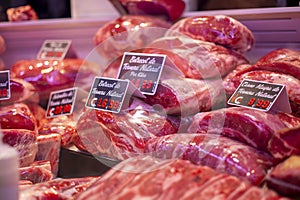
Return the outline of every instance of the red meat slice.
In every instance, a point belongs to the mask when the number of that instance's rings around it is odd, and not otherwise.
[[[144,151],[155,157],[168,159],[177,158],[188,160],[195,164],[208,166],[221,172],[233,175],[250,182],[255,185],[261,184],[265,176],[268,169],[275,165],[276,161],[268,154],[226,137],[215,134],[195,134],[192,133],[188,134],[179,134],[169,135],[157,138],[150,139],[147,143]]]
[[[35,161],[35,162],[30,165],[30,166],[19,168],[19,179],[22,180],[27,180],[34,184],[48,181],[52,179],[53,177],[51,170],[51,168],[50,161]]]
[[[224,76],[227,74],[237,66],[241,64],[245,64],[249,62],[244,56],[238,53],[216,44],[208,42],[195,40],[183,35],[168,37],[163,37],[152,42],[145,48],[144,53],[152,53],[163,54],[167,55],[167,59],[165,64],[176,69],[180,71],[188,78],[200,79],[215,78],[219,78]]]
[[[37,14],[33,8],[29,5],[25,5],[23,6],[19,6],[15,8],[10,8],[6,10],[7,16],[9,21],[14,22],[26,21],[31,20],[37,20],[39,18]]]
[[[181,14],[182,15],[185,8],[185,2],[181,0],[120,0],[120,1],[124,7],[125,7],[129,14],[136,15],[149,15],[161,17],[165,17],[167,19],[171,21],[175,21],[180,18]]]
[[[156,199],[160,200],[167,199],[179,199],[183,200],[198,199],[236,199],[244,194],[248,193],[248,198],[244,195],[244,199],[254,199],[249,196],[254,193],[257,194],[255,199],[281,199],[281,197],[271,190],[264,190],[250,184],[230,175],[220,173],[208,167],[195,165],[188,161],[179,159],[163,160],[147,156],[131,158],[121,162],[112,169],[106,173],[83,192],[76,197],[77,200],[96,199]]]
[[[168,116],[164,113],[155,110],[150,106],[135,98],[130,108],[119,113],[114,113],[91,109],[84,112],[78,121],[77,125],[77,129],[80,139],[78,137],[73,141],[78,148],[88,151],[93,154],[107,156],[112,158],[121,160],[143,153],[146,141],[153,137],[176,133],[178,131],[181,124],[179,118],[171,117]]]
[[[268,187],[273,189],[279,193],[286,196],[292,197],[294,198],[299,197],[300,191],[300,156],[291,156],[291,157],[279,164],[274,168],[271,171],[267,176],[266,181]]]
[[[18,151],[19,155],[19,165],[20,167],[24,167],[29,165],[34,161],[37,151],[37,136],[35,132],[33,131],[28,130],[24,129],[2,129],[1,131],[3,134],[3,139],[2,137],[3,142],[13,147]]]
[[[35,118],[30,110],[26,104],[22,103],[16,103],[14,104],[0,107],[0,124],[2,129],[25,129],[33,131],[36,131],[37,127],[37,123]]]
[[[246,144],[263,151],[271,153],[275,157],[279,159],[283,159],[300,151],[295,148],[281,143],[286,143],[285,139],[279,133],[282,129],[290,128],[296,125],[300,127],[300,119],[287,114],[272,114],[261,111],[239,107],[230,107],[232,108],[221,109],[210,112],[196,114],[193,119],[192,123],[188,129],[188,132],[195,133],[195,132],[202,133],[206,133],[221,134],[228,137],[233,138]],[[296,139],[298,138],[295,133],[293,138]]]
[[[254,44],[254,36],[250,30],[244,25],[240,22],[231,17],[222,15],[217,15],[213,16],[199,16],[187,17],[182,19],[173,25],[166,34],[168,36],[175,36],[181,34],[186,35],[194,39],[206,41],[221,45],[234,50],[241,52],[245,52],[251,50]]]
[[[158,85],[156,93],[153,95],[146,95],[146,99],[143,100],[150,105],[158,105],[162,106],[166,113],[174,115],[187,116],[197,113],[201,111],[207,111],[217,107],[221,104],[225,104],[226,99],[223,87],[222,86],[222,82],[217,80],[210,81],[198,80],[185,78],[181,79],[180,78],[176,79],[171,79],[163,80]]]
[[[120,56],[122,56],[125,51],[130,51],[143,48],[144,47],[155,39],[163,36],[166,31],[171,25],[170,23],[158,18],[150,16],[130,15],[125,15],[127,16],[122,16],[114,20],[108,22],[102,26],[98,30],[95,34],[93,39],[94,43],[97,47],[97,51],[105,58],[111,61],[111,59],[116,59]]]
[[[42,160],[46,160],[50,161],[52,174],[55,178],[58,172],[59,163],[59,159],[61,143],[61,136],[57,133],[50,133],[52,134],[44,135],[38,135],[37,138],[38,147],[38,151],[36,155],[35,160],[39,161]]]

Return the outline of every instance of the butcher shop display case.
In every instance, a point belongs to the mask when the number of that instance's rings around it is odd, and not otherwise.
[[[40,159],[39,163],[30,166],[43,165],[49,172],[47,176],[35,181],[52,180],[52,186],[57,186],[54,178],[70,180],[80,187],[75,191],[63,187],[64,193],[83,191],[91,184],[95,182],[94,192],[82,194],[78,199],[88,199],[92,194],[100,198],[104,192],[107,198],[110,194],[106,190],[104,182],[111,185],[107,190],[120,189],[120,194],[113,193],[119,197],[125,197],[120,188],[127,184],[138,190],[138,187],[150,188],[145,193],[150,196],[160,192],[151,176],[162,181],[158,183],[171,188],[171,183],[178,184],[171,174],[178,173],[178,178],[185,176],[186,188],[191,190],[185,193],[174,186],[162,199],[172,196],[175,189],[186,200],[196,196],[196,188],[187,182],[194,180],[196,174],[198,183],[208,188],[206,192],[198,191],[213,198],[212,186],[208,186],[206,181],[217,188],[232,185],[224,195],[235,200],[241,193],[250,195],[256,194],[277,199],[281,199],[272,191],[260,191],[261,184],[266,176],[268,186],[275,188],[284,196],[299,191],[300,162],[299,156],[288,156],[291,152],[299,155],[300,149],[296,147],[300,140],[299,132],[300,122],[299,105],[300,93],[296,90],[300,72],[294,65],[298,63],[300,69],[299,55],[292,50],[300,51],[300,7],[277,8],[265,8],[203,11],[185,11],[181,19],[199,16],[227,16],[237,20],[252,32],[243,31],[240,37],[254,36],[255,41],[242,41],[242,46],[253,45],[252,50],[240,49],[228,52],[225,47],[215,48],[203,43],[219,62],[223,62],[221,57],[226,54],[225,65],[236,64],[239,68],[218,71],[221,79],[227,77],[228,92],[224,94],[216,87],[212,90],[206,84],[219,84],[210,79],[215,76],[213,72],[207,72],[210,76],[199,78],[195,72],[183,79],[163,82],[156,90],[163,95],[153,96],[133,91],[135,97],[129,100],[124,96],[125,111],[129,113],[117,115],[113,112],[95,111],[86,107],[92,101],[87,91],[77,91],[76,95],[86,95],[83,102],[75,101],[87,110],[72,115],[77,121],[76,132],[71,121],[63,116],[57,120],[44,119],[53,129],[46,126],[40,131],[40,135],[30,146],[20,150],[24,155],[29,150],[36,151],[36,148],[46,151],[52,150],[49,155],[50,163]],[[27,88],[35,88],[36,93],[40,94],[41,105],[46,111],[35,108],[34,113],[40,115],[50,114],[48,98],[52,87],[60,91],[60,85],[88,88],[95,84],[100,71],[106,73],[104,69],[100,69],[90,61],[99,61],[92,56],[102,53],[96,46],[98,29],[117,18],[116,13],[102,15],[104,16],[63,19],[46,19],[18,22],[0,22],[0,35],[5,39],[6,49],[0,57],[4,66],[2,70],[10,70],[15,77],[11,79],[16,85],[25,83],[18,79],[31,72],[23,72],[25,60],[35,60],[40,52],[42,46],[46,40],[61,41],[71,41],[70,51],[78,59],[75,63],[70,56],[63,61],[54,61],[68,66],[67,70],[79,70],[80,74],[73,85],[68,84],[73,74],[62,75],[58,73],[52,77],[51,86],[26,83]],[[263,83],[269,76],[273,85],[280,79],[280,84],[262,88],[263,92],[269,88],[275,91],[282,87],[283,78],[287,78],[295,85],[289,84],[286,92],[274,94],[281,97],[282,106],[277,106],[283,110],[291,104],[291,111],[294,115],[287,113],[260,112],[262,110],[231,106],[226,111],[221,102],[217,102],[214,111],[214,105],[200,104],[204,114],[192,112],[193,106],[167,109],[167,105],[160,104],[160,100],[178,102],[183,101],[192,104],[196,101],[189,93],[187,86],[197,91],[194,95],[207,101],[213,101],[211,96],[207,99],[202,93],[223,96],[226,100],[233,96],[242,82],[235,77],[242,79],[257,78],[258,83],[247,82],[244,86]],[[103,132],[124,131],[130,132],[130,138],[137,135],[126,126],[132,122],[134,116],[138,122],[134,130],[141,130],[141,134],[130,145],[125,136],[112,139],[118,148],[124,148],[124,154],[111,149],[115,157],[98,154],[103,146],[97,146],[101,141],[95,137],[94,129],[89,127],[99,126]],[[160,55],[167,51],[156,51],[157,47],[170,45],[172,49],[193,49],[193,45],[186,47],[190,39],[179,40],[171,44],[158,38],[147,48],[134,49],[136,53],[141,53]],[[277,71],[269,72],[262,59],[279,59],[280,55],[289,55],[296,56],[289,60],[291,65],[282,64]],[[237,162],[241,169],[230,166],[213,166],[222,172],[204,166],[219,153],[231,162]],[[56,133],[62,130],[81,133],[85,132],[83,138],[96,143],[89,146],[77,135],[72,138],[76,145],[69,141],[70,138]],[[177,64],[172,54],[166,53],[168,57],[165,61],[167,75],[180,74],[182,69],[173,70],[172,66]],[[185,161],[157,161],[161,158],[182,154],[187,160],[200,165],[196,167]],[[228,137],[215,137],[220,133],[204,135],[204,132],[214,132],[223,125],[228,129],[235,128],[236,132],[221,133]],[[157,127],[163,127],[164,133],[156,133],[159,137],[149,139],[146,146],[142,136],[147,137],[150,131],[156,132]],[[38,123],[46,123],[41,121],[32,122],[27,111],[20,127]],[[140,148],[141,145],[146,149],[137,157],[131,156],[130,148]],[[99,46],[112,48],[110,56],[117,51],[112,44],[99,40]],[[10,142],[11,135],[19,137],[24,134],[4,130],[5,138]],[[4,100],[0,112],[5,118],[14,114],[6,114],[7,104]],[[31,141],[34,128],[30,127],[24,133],[26,139]],[[18,110],[33,109],[34,104],[26,106],[19,104],[13,109]],[[113,69],[122,66],[119,58],[109,64]],[[32,95],[29,100],[34,102],[35,96],[23,88],[22,97]],[[195,83],[185,79],[202,79],[206,79],[205,83]],[[188,130],[192,134],[173,134],[180,130]],[[28,69],[45,64],[39,61],[32,64]],[[265,98],[260,107],[271,108]],[[291,174],[296,176],[291,178],[291,187],[285,185]],[[273,130],[278,130],[279,138],[271,136]],[[175,86],[182,93],[180,97],[176,97]],[[295,172],[288,171],[288,165],[294,165]],[[169,38],[179,36],[171,32],[167,32]],[[132,170],[131,177],[126,176],[126,170]],[[97,91],[97,87],[90,89],[90,95]],[[242,169],[253,169],[242,175]],[[276,182],[279,176],[283,187],[278,187],[281,183]],[[233,103],[240,104],[235,95]],[[231,138],[239,140],[248,145],[243,145]],[[60,142],[66,143],[57,151]],[[22,182],[22,187],[28,187],[27,182]],[[238,131],[245,132],[246,136],[239,135]],[[204,156],[204,152],[213,152],[208,156]],[[104,103],[98,99],[95,105]],[[230,170],[230,175],[221,173]],[[257,66],[256,70],[251,70],[251,66]],[[142,172],[146,168],[149,175]],[[231,118],[226,122],[224,116]],[[217,184],[216,179],[224,181]],[[106,71],[109,78],[111,71]],[[259,137],[252,133],[259,132]],[[104,145],[111,145],[108,140]],[[270,173],[271,166],[276,166]],[[249,196],[245,195],[245,199],[251,199]],[[12,96],[13,99],[18,99],[18,96]],[[61,123],[68,125],[62,128]],[[169,24],[159,24],[163,27]],[[251,101],[251,97],[248,101],[248,107]],[[129,89],[133,85],[129,82]],[[139,124],[139,120],[146,126]],[[99,175],[103,177],[96,180]],[[285,147],[280,150],[280,145]],[[299,139],[296,143],[293,139]],[[138,182],[141,186],[135,186]],[[33,191],[38,192],[37,187]],[[78,111],[75,106],[74,112]],[[243,56],[238,55],[242,52]],[[39,145],[35,146],[36,141]],[[297,194],[296,199],[300,198]]]

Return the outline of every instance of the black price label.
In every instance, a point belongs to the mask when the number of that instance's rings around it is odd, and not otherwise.
[[[166,57],[166,55],[154,54],[147,54],[137,53],[125,52],[122,59],[121,66],[119,71],[118,78],[123,79],[127,79],[131,81],[143,94],[153,95],[155,94],[162,71]]]
[[[68,89],[52,92],[50,95],[46,113],[47,113],[46,117],[53,117],[63,115],[68,115],[72,114],[75,100],[77,91],[77,88],[72,88]]]
[[[5,100],[10,98],[10,71],[8,70],[4,70],[6,71],[0,71],[0,100]]]
[[[43,44],[38,54],[37,58],[40,59],[55,59],[60,60],[64,59],[71,45],[71,41],[69,40],[46,40]]]
[[[127,80],[113,79],[109,78],[97,77],[94,80],[93,85],[89,93],[89,96],[86,103],[86,107],[102,110],[118,113],[120,112],[125,96],[127,92],[129,81]]]
[[[278,98],[282,93],[282,92],[285,87],[284,85],[270,83],[259,81],[244,79],[237,89],[228,101],[228,104],[233,105],[252,108],[265,111],[269,111]]]

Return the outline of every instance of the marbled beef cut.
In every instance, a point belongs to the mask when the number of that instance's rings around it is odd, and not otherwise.
[[[300,148],[294,145],[294,146],[289,145],[287,139],[284,138],[288,133],[284,135],[279,132],[293,127],[300,126],[300,118],[284,113],[272,114],[257,110],[240,107],[231,107],[208,112],[204,112],[196,114],[187,132],[194,133],[196,132],[201,133],[206,133],[221,134],[228,137],[233,138],[246,144],[258,149],[272,154],[276,158],[283,159],[289,156],[300,152]],[[295,133],[292,138],[295,140],[300,141]]]
[[[180,36],[163,37],[153,41],[153,42],[146,46],[143,53],[150,53],[163,54],[167,55],[167,59],[165,64],[178,70],[183,73],[185,77],[190,78],[198,79],[219,78],[224,76],[232,70],[237,66],[241,64],[249,63],[247,59],[242,55],[238,53],[219,45],[212,43],[204,41],[195,40],[183,35],[178,35]]]
[[[156,17],[151,16],[131,15],[126,15],[118,18],[114,20],[108,22],[99,28],[95,34],[93,40],[98,52],[101,56],[109,61],[116,59],[120,56],[122,56],[124,52],[143,48],[144,47],[155,39],[163,36],[166,31],[171,25],[170,23],[166,21]]]
[[[213,134],[187,133],[185,134],[175,134],[151,139],[146,143],[145,152],[155,157],[167,159],[178,158],[190,161],[195,164],[208,166],[217,170],[217,171],[233,175],[250,182],[255,185],[261,184],[266,174],[268,169],[275,165],[277,161],[273,157],[266,153],[258,150],[239,142],[221,135]]]
[[[213,16],[199,16],[187,17],[182,19],[173,25],[166,34],[168,36],[175,36],[180,34],[184,34],[194,39],[206,41],[216,43],[214,44],[222,45],[228,48],[241,52],[245,52],[251,50],[254,44],[254,36],[250,30],[244,25],[240,22],[231,17],[222,15],[217,15]]]
[[[230,175],[220,173],[208,167],[195,165],[188,161],[179,159],[163,160],[147,156],[131,158],[121,162],[112,169],[106,173],[83,192],[76,196],[76,200],[121,199],[143,199],[156,200],[175,199],[186,200],[197,199],[201,200],[222,199],[235,200],[240,198],[245,200],[262,199],[284,199],[273,191],[259,188]]]
[[[180,119],[176,117],[171,117],[166,114],[155,109],[138,99],[134,99],[129,108],[118,113],[115,113],[92,109],[87,109],[80,117],[77,123],[78,136],[74,140],[75,145],[79,148],[90,152],[95,155],[107,156],[111,158],[122,160],[143,153],[146,141],[151,138],[169,134],[177,133],[181,125]]]
[[[184,116],[188,116],[197,113],[201,111],[207,111],[216,108],[220,105],[225,103],[226,99],[224,90],[222,86],[222,81],[214,80],[200,80],[185,78],[179,78],[175,79],[167,79],[160,82],[154,95],[146,95],[146,99],[143,100],[150,105],[160,105],[164,109],[166,113],[173,115]]]
[[[182,0],[119,0],[126,9],[129,14],[136,15],[149,15],[161,17],[165,17],[167,20],[174,21],[180,18],[185,8],[185,2]]]
[[[37,146],[37,136],[36,132],[30,130],[22,129],[2,129],[1,131],[3,134],[3,143],[7,144],[15,148],[17,151],[19,155],[19,165],[20,167],[24,167],[29,165],[34,161],[37,151],[38,151]]]
[[[53,177],[51,169],[50,161],[49,161],[43,160],[45,161],[36,161],[34,162],[29,166],[19,168],[19,180],[27,180],[34,184],[48,181],[52,180]]]

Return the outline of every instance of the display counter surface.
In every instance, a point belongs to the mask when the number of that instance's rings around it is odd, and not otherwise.
[[[85,58],[91,52],[94,47],[93,40],[93,36],[100,27],[108,21],[113,19],[115,16],[105,16],[101,18],[61,19],[56,19],[18,22],[4,22],[0,23],[0,34],[5,38],[7,45],[7,50],[2,56],[3,61],[8,67],[16,61],[22,59],[30,59],[35,58],[44,40],[49,39],[66,39],[71,40],[74,48],[80,58]],[[276,48],[283,47],[300,48],[300,7],[289,7],[287,8],[272,8],[250,9],[227,10],[209,11],[185,12],[183,17],[203,15],[216,15],[220,14],[232,16],[243,23],[254,33],[256,40],[255,49],[248,53],[249,60],[255,60],[262,55]]]

